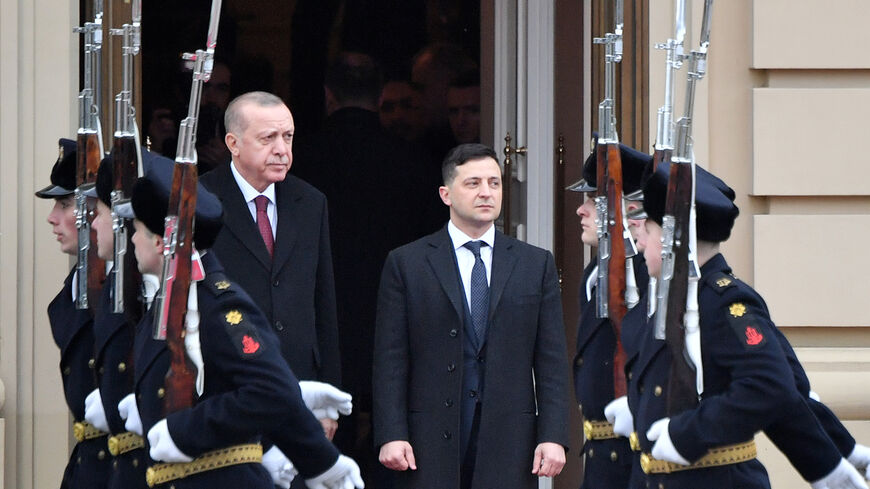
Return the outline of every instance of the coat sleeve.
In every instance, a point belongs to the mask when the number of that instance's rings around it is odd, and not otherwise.
[[[338,331],[336,297],[329,229],[327,202],[324,197],[321,203],[320,239],[319,237],[317,274],[315,288],[315,324],[318,346],[320,354],[319,380],[333,385],[337,387],[341,387],[341,370]]]
[[[695,408],[672,417],[669,427],[671,438],[679,453],[691,461],[697,460],[710,448],[744,442],[752,439],[756,432],[764,429],[777,420],[779,416],[803,402],[794,384],[793,375],[773,330],[775,327],[763,307],[751,298],[732,295],[724,298],[718,306],[709,312],[710,319],[701,318],[702,347],[710,349],[703,354],[704,362],[712,362],[711,367],[727,373],[726,386],[715,394],[703,396],[703,401]],[[705,381],[709,382],[707,369],[705,365]],[[735,305],[740,307],[739,311],[731,310]]]
[[[407,409],[409,370],[408,318],[406,289],[395,252],[387,257],[382,274],[379,291],[376,319],[373,371],[373,420],[375,445],[379,447],[385,443],[397,440],[409,440]]]
[[[217,306],[201,312],[200,339],[205,364],[206,388],[203,397],[192,407],[167,416],[170,434],[181,451],[194,457],[214,448],[248,442],[267,432],[289,458],[299,464],[299,470],[314,475],[327,469],[338,457],[337,451],[323,435],[322,428],[303,404],[297,380],[281,356],[276,337],[263,327],[265,319],[252,303],[236,296],[221,300]]]
[[[568,431],[570,378],[560,293],[554,259],[548,251],[546,255],[545,270],[541,284],[542,292],[542,300],[538,320],[538,333],[535,347],[534,368],[536,397],[538,412],[537,441],[559,443],[567,449],[569,445],[569,435]]]

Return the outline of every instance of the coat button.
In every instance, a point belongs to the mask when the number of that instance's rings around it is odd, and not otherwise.
[[[659,483],[658,485],[658,489],[664,489],[664,485],[663,483]]]
[[[115,461],[114,459],[112,465],[114,470],[117,470],[118,468],[118,460],[116,459]]]
[[[485,357],[481,355],[477,357],[477,361],[480,363],[484,363],[485,359]]]
[[[450,440],[452,437],[451,433],[449,431],[445,430],[442,434],[442,438],[445,440]]]
[[[458,335],[458,330],[454,328],[455,329],[451,329],[449,335],[452,337],[457,337]]]
[[[281,321],[276,321],[275,326],[275,328],[279,331],[283,331],[284,327]]]
[[[632,377],[632,372],[628,372],[627,377],[630,380]]]
[[[660,386],[655,386],[654,391],[654,395],[657,397],[661,396],[662,392],[662,387]]]
[[[444,403],[445,407],[452,407],[454,403],[453,403],[452,399],[446,399]]]
[[[449,372],[453,372],[455,369],[455,364],[452,363],[447,366],[447,371]]]
[[[273,287],[279,287],[280,281],[277,279],[275,279],[273,283]]]
[[[118,372],[123,373],[126,371],[126,364],[123,362],[122,362],[118,364]]]
[[[583,359],[582,357],[578,357],[576,360],[575,364],[579,367],[583,365]]]
[[[590,448],[587,454],[587,456],[591,458],[594,457],[594,449],[592,448]]]
[[[132,461],[133,468],[134,467],[138,467],[139,463],[138,458],[134,458]]]
[[[616,462],[618,459],[618,455],[616,451],[612,451],[610,454],[610,458],[612,462]]]
[[[63,374],[69,376],[71,372],[71,368],[69,366],[65,366],[63,370]]]
[[[92,358],[88,360],[88,366],[90,369],[94,369],[95,367],[95,360]]]
[[[99,374],[104,374],[104,367],[100,367],[98,370]]]
[[[578,403],[578,409],[581,414],[583,412],[583,408],[582,403]]]
[[[473,390],[470,390],[469,393],[469,397],[473,398],[477,397],[477,391]]]
[[[100,460],[104,460],[106,456],[106,452],[104,450],[100,450],[97,455],[97,458]]]
[[[157,391],[157,397],[161,399],[164,398],[165,394],[165,389],[163,388],[159,388]]]

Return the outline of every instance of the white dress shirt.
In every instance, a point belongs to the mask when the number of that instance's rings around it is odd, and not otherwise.
[[[259,192],[252,186],[245,179],[238,171],[233,162],[230,165],[233,176],[248,206],[249,211],[255,223],[257,222],[256,207],[255,201],[256,197],[262,195],[266,196],[268,200],[267,209],[267,215],[269,219],[273,236],[275,238],[277,227],[277,219],[275,185],[274,183],[270,184],[263,192]]]
[[[475,261],[474,254],[468,249],[464,247],[466,242],[475,241],[463,232],[450,221],[448,224],[448,233],[451,239],[454,249],[467,303],[470,308],[471,283],[470,285],[472,271]],[[489,246],[481,246],[480,251],[481,257],[486,269],[487,283],[491,282],[492,257],[494,244],[495,230],[494,224],[477,240],[485,243]]]

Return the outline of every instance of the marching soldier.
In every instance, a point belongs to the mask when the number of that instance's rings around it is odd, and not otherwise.
[[[129,414],[127,428],[135,427],[137,417],[146,436],[146,447],[155,463],[148,470],[149,485],[156,487],[192,488],[219,487],[273,488],[273,479],[261,463],[264,449],[258,443],[260,434],[267,433],[292,462],[311,488],[326,489],[362,486],[357,466],[351,459],[340,455],[324,436],[320,425],[304,404],[295,378],[280,355],[276,338],[266,328],[265,319],[246,293],[228,280],[214,254],[208,252],[221,226],[222,207],[214,196],[199,186],[197,192],[193,244],[201,252],[202,280],[192,283],[186,325],[189,332],[185,341],[188,354],[198,365],[197,389],[198,399],[192,408],[164,414],[164,378],[169,368],[170,356],[165,342],[152,337],[153,306],[137,327],[134,351],[135,379],[134,390],[135,408],[130,397],[122,401],[122,410]],[[152,170],[136,182],[130,206],[121,206],[121,217],[135,218],[133,239],[139,268],[144,276],[162,274],[164,220],[172,182],[171,165],[154,164]]]
[[[94,344],[93,317],[88,309],[76,309],[74,296],[77,277],[73,268],[64,282],[64,287],[48,306],[48,313],[53,337],[61,352],[60,366],[66,401],[75,421],[74,432],[77,441],[63,476],[61,488],[104,488],[108,477],[110,457],[107,450],[107,433],[85,421],[85,398],[97,388],[94,376],[93,348]],[[47,219],[64,253],[76,257],[78,247],[75,211],[74,190],[76,186],[76,141],[60,139],[60,155],[52,170],[51,184],[35,193],[38,198],[55,200],[54,206]]]
[[[596,293],[597,261],[593,259],[585,269],[580,292],[580,306],[581,314],[578,325],[576,349],[573,365],[575,392],[584,420],[584,476],[581,488],[627,488],[632,458],[632,454],[627,436],[633,430],[630,425],[621,429],[622,435],[614,431],[614,425],[606,420],[605,408],[614,401],[613,364],[616,341],[614,330],[609,319],[596,317]],[[642,172],[651,160],[650,156],[621,144],[620,149],[623,179],[623,191],[627,194],[640,189]],[[590,196],[577,210],[582,226],[581,240],[584,244],[594,248],[598,247],[597,216],[594,201]],[[566,189],[577,192],[596,192],[597,157],[594,150],[583,165],[583,178]],[[645,287],[648,279],[642,255],[638,254],[633,258],[636,283],[641,288]],[[627,410],[626,398],[622,397],[614,406],[623,406]],[[624,343],[627,356],[631,355],[628,345]]]
[[[805,400],[795,387],[795,373],[784,354],[789,348],[777,338],[782,338],[771,321],[764,301],[753,289],[731,276],[731,271],[718,249],[719,243],[727,239],[739,210],[733,203],[734,193],[721,180],[698,168],[696,182],[698,257],[701,273],[699,293],[702,363],[705,389],[696,407],[668,417],[665,413],[670,362],[670,352],[663,341],[654,339],[651,327],[647,327],[639,355],[632,365],[629,395],[639,400],[631,403],[640,444],[647,487],[769,487],[766,472],[755,458],[754,433],[764,429],[799,469],[819,469],[822,451],[833,444],[823,433],[815,448],[800,436],[794,437],[792,447],[784,444],[783,413],[809,413]],[[660,165],[644,186],[644,205],[648,235],[644,240],[645,256],[652,278],[661,273],[661,226],[668,179],[667,165]],[[813,487],[866,487],[855,469],[837,454],[834,448],[834,471],[813,483]],[[809,438],[818,423],[811,414],[797,434]],[[816,454],[800,450],[800,446],[816,449]]]

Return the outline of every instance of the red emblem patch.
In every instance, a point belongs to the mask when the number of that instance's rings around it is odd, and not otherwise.
[[[764,338],[762,334],[757,331],[754,327],[747,326],[745,331],[746,339],[746,343],[749,345],[757,345],[761,343]]]
[[[259,350],[260,344],[251,337],[245,334],[242,339],[243,351],[246,354],[252,354]]]

